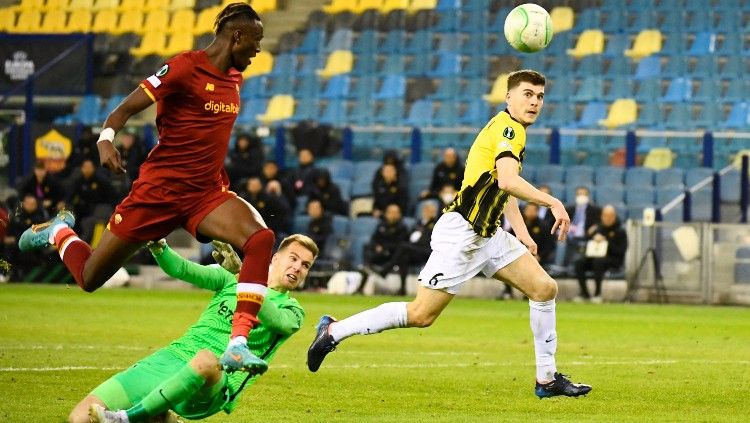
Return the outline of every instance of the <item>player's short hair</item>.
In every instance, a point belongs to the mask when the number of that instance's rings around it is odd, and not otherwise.
[[[509,74],[507,82],[507,89],[510,90],[518,86],[523,82],[527,82],[533,84],[531,85],[545,86],[546,81],[545,76],[535,70],[525,69],[512,72]]]
[[[247,3],[242,3],[238,2],[228,4],[217,16],[214,25],[216,34],[220,33],[226,24],[231,21],[238,18],[245,18],[247,19],[261,21],[261,19],[257,12]]]
[[[296,242],[309,251],[313,254],[313,259],[317,258],[319,252],[319,248],[315,242],[309,237],[305,235],[299,234],[295,234],[288,236],[282,240],[277,251],[278,252],[282,251],[291,244]]]

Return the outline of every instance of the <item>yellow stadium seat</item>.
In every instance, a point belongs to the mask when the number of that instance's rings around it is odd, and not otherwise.
[[[69,0],[47,0],[46,5],[45,3],[44,9],[48,11],[55,10],[67,10],[69,7]]]
[[[294,98],[290,95],[275,95],[270,100],[267,109],[265,113],[257,115],[256,119],[265,124],[270,124],[276,121],[287,119],[293,116],[294,112]]]
[[[119,6],[119,0],[94,0],[93,9],[96,11],[107,9],[117,9]],[[75,1],[77,0],[72,0]]]
[[[356,7],[356,2],[349,0],[332,0],[330,4],[323,7],[322,9],[325,13],[330,14],[335,14],[347,11],[355,11]]]
[[[118,25],[117,26],[112,33],[119,34],[131,32],[136,33],[143,33],[143,13],[139,10],[128,10],[128,11],[121,13]]]
[[[277,9],[277,0],[253,0],[251,3],[254,9],[258,13],[263,13],[273,11]]]
[[[635,123],[637,119],[637,102],[633,99],[617,99],[610,107],[608,115],[606,119],[599,120],[598,124],[611,129],[616,127]]]
[[[91,28],[92,32],[101,33],[108,33],[114,31],[117,26],[118,18],[117,12],[113,9],[103,9],[97,13],[95,17]]]
[[[356,13],[362,13],[368,10],[373,9],[378,10],[382,8],[383,4],[383,0],[358,0],[355,10]]]
[[[146,0],[143,10],[148,11],[164,11],[168,9],[170,5],[170,0]]]
[[[271,53],[266,51],[260,51],[252,60],[252,62],[243,73],[243,78],[247,79],[251,77],[270,73],[272,69],[273,65],[273,57]]]
[[[437,4],[437,0],[412,0],[408,8],[408,12],[412,13],[416,12],[420,10],[431,10],[436,8]]]
[[[94,8],[94,1],[92,0],[71,0],[68,7],[69,10],[74,11],[79,9],[83,9],[90,10]]]
[[[580,58],[589,55],[602,54],[604,50],[604,35],[602,31],[597,29],[590,29],[582,32],[577,41],[575,48],[567,50],[567,54],[576,58]]]
[[[141,57],[153,54],[161,55],[165,52],[167,39],[165,32],[149,32],[144,35],[142,39],[139,47],[130,49],[131,54],[137,57]]]
[[[409,5],[409,0],[384,0],[384,1],[380,8],[380,13],[385,14],[394,10],[404,10],[408,9]]]
[[[499,104],[505,101],[506,98],[508,74],[501,74],[495,79],[490,93],[486,95],[483,95],[483,99],[488,102],[492,104]]]
[[[574,25],[574,12],[571,7],[557,6],[559,7],[554,7],[550,13],[550,17],[552,22],[553,30],[553,34],[557,34],[561,32],[567,31],[572,29]]]
[[[170,36],[169,41],[165,48],[164,55],[171,56],[175,55],[182,52],[192,50],[194,42],[193,34],[189,32],[182,32],[180,33],[175,33]]]
[[[353,64],[353,56],[351,52],[346,50],[336,50],[329,55],[324,69],[318,70],[316,72],[321,78],[327,79],[335,75],[351,72]]]
[[[733,167],[734,167],[741,170],[742,166],[742,158],[745,154],[746,155],[750,156],[750,149],[742,149],[744,150],[739,150],[734,156],[732,162]],[[750,169],[749,172],[750,174]]]
[[[643,167],[652,169],[657,170],[667,169],[672,167],[673,160],[674,158],[674,154],[671,149],[667,148],[652,148],[647,154],[645,158],[643,163]]]
[[[165,10],[153,10],[146,15],[145,20],[143,27],[142,32],[162,32],[166,30],[169,26],[169,13]]]
[[[218,14],[221,10],[221,7],[217,6],[202,10],[199,14],[193,32],[194,35],[197,35],[206,33],[210,33],[214,31],[214,25],[215,19]]]
[[[16,12],[15,8],[11,7],[8,7],[0,9],[0,31],[6,31],[10,30],[15,27],[16,17]]]
[[[123,12],[133,10],[137,10],[143,12],[144,10],[144,4],[143,0],[122,0],[118,8],[119,11]]]
[[[635,60],[639,60],[644,57],[646,57],[659,52],[662,48],[662,35],[660,31],[655,29],[644,29],[637,35],[632,48],[625,50],[624,54],[629,57]]]
[[[77,9],[72,11],[69,17],[68,22],[66,29],[67,32],[87,32],[91,29],[92,15],[90,11],[85,9]]]
[[[45,0],[22,0],[19,5],[15,6],[17,11],[25,11],[36,10],[38,11],[44,9],[45,4]]]
[[[172,33],[185,32],[192,32],[194,28],[195,20],[195,12],[190,9],[182,9],[174,12],[171,19],[170,24],[168,28],[168,32]]]
[[[168,7],[172,10],[189,9],[194,9],[195,5],[195,0],[171,0],[170,6]]]
[[[20,13],[18,17],[17,21],[14,27],[9,31],[19,33],[26,33],[39,32],[40,27],[41,23],[41,12],[38,10],[25,10]]]
[[[45,13],[42,20],[42,24],[40,28],[40,32],[57,33],[64,32],[66,28],[67,14],[64,10],[56,9],[58,10],[51,10]]]

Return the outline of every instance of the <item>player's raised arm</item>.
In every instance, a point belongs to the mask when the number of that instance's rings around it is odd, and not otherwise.
[[[130,117],[142,111],[154,102],[143,89],[137,88],[122,101],[109,115],[104,122],[103,129],[97,142],[101,165],[108,168],[113,172],[117,174],[123,174],[126,172],[123,166],[119,152],[112,144],[115,135],[125,124]]]
[[[164,240],[162,240],[149,244],[148,248],[158,264],[166,274],[172,277],[189,283],[204,289],[217,291],[223,288],[227,280],[231,280],[235,277],[224,269],[217,266],[205,266],[189,261],[178,254],[168,246]]]

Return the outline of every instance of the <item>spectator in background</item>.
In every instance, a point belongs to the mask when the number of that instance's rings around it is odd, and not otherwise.
[[[539,206],[538,215],[539,219],[546,223],[548,227],[551,228],[555,221],[554,217],[547,207],[543,207]],[[549,195],[553,195],[549,186],[547,185],[540,185],[539,190]]]
[[[348,203],[342,197],[339,187],[331,181],[330,172],[326,169],[315,169],[312,173],[312,178],[313,182],[310,187],[308,194],[310,198],[319,199],[322,203],[327,211],[340,215],[348,216]]]
[[[134,132],[124,131],[119,134],[117,144],[117,148],[120,153],[122,161],[122,165],[125,169],[131,184],[137,179],[139,175],[140,167],[146,159],[147,153],[146,148],[143,142]]]
[[[23,196],[20,206],[10,216],[6,233],[3,239],[5,253],[11,266],[10,278],[19,281],[25,280],[30,271],[43,264],[43,258],[46,253],[42,250],[29,251],[21,252],[18,248],[17,241],[23,232],[32,225],[45,222],[46,218],[43,211],[40,207],[36,197],[32,193],[28,193]]]
[[[551,227],[538,217],[539,206],[533,203],[527,203],[523,208],[523,218],[529,233],[531,237],[537,245],[537,253],[535,257],[540,263],[543,266],[550,264],[554,261],[555,249],[555,237],[551,233]],[[511,228],[511,233],[513,233]]]
[[[48,217],[54,215],[65,207],[65,192],[63,186],[55,176],[49,174],[46,169],[43,161],[37,160],[32,174],[28,175],[21,180],[17,186],[18,196],[23,199],[26,195],[33,195],[37,200],[38,204],[41,204],[41,211]]]
[[[423,193],[422,197],[425,198],[431,195],[436,196],[446,184],[454,187],[456,191],[460,190],[464,174],[464,166],[459,162],[456,150],[452,148],[447,148],[443,154],[443,160],[434,168],[430,187],[428,192]]]
[[[110,207],[107,212],[102,211],[102,215],[108,217],[114,204],[115,200],[112,186],[108,179],[96,172],[96,166],[91,159],[87,158],[83,160],[80,169],[80,175],[74,176],[70,184],[70,192],[68,203],[75,213],[77,222],[81,222],[85,219],[93,214],[97,207],[106,205]]]
[[[307,230],[305,234],[315,241],[320,251],[324,251],[325,245],[328,238],[333,232],[333,228],[332,215],[325,211],[323,204],[318,198],[311,198],[307,204],[307,214],[310,219]]]
[[[370,241],[365,247],[364,255],[365,269],[374,270],[372,266],[383,265],[391,260],[398,246],[403,242],[407,241],[409,237],[408,230],[402,219],[402,212],[400,206],[394,203],[387,206],[383,215]]]
[[[286,198],[291,210],[294,210],[296,206],[296,197],[294,189],[288,179],[280,170],[276,162],[268,160],[264,163],[262,169],[262,181],[265,185],[272,181],[278,181],[281,187],[282,192],[285,198]]]
[[[296,195],[306,195],[312,182],[312,173],[315,168],[315,158],[311,150],[307,149],[301,149],[298,154],[298,167],[289,171],[289,180],[290,180]]]
[[[581,290],[581,298],[597,303],[601,303],[601,290],[602,282],[605,272],[622,268],[628,244],[627,235],[618,218],[616,210],[613,206],[608,205],[601,209],[600,222],[588,228],[586,236],[587,240],[600,241],[607,241],[607,251],[605,257],[589,257],[581,256],[575,264],[575,271]],[[586,283],[586,274],[588,270],[592,270],[596,286],[594,296],[591,299]]]
[[[278,239],[284,238],[280,234],[289,234],[289,219],[291,211],[287,202],[281,193],[281,188],[279,182],[272,182],[268,184],[272,186],[270,194],[265,190],[259,176],[253,176],[248,178],[243,188],[238,194],[242,198],[251,204],[260,214],[267,226],[277,234]]]
[[[231,181],[237,181],[242,180],[251,176],[257,176],[261,175],[264,158],[264,152],[261,140],[258,136],[246,134],[239,134],[235,143],[234,149],[228,153],[225,163],[225,167],[229,176]]]
[[[90,160],[94,163],[100,163],[99,154],[96,144],[99,136],[94,134],[91,127],[83,127],[81,135],[75,144],[72,152],[67,161],[64,176],[68,176],[72,172],[80,167],[85,160]]]
[[[401,280],[401,286],[399,291],[399,295],[406,295],[406,280],[410,266],[423,266],[426,262],[431,252],[430,242],[432,231],[437,221],[438,211],[436,204],[432,201],[429,201],[422,206],[420,219],[408,239],[400,242],[388,261],[381,265],[373,264],[370,267],[384,277],[392,270],[397,270]]]
[[[598,223],[601,213],[601,209],[592,203],[589,190],[586,186],[578,186],[575,192],[575,203],[567,205],[566,209],[571,219],[569,238],[585,239],[588,229]]]
[[[408,196],[407,191],[402,182],[396,166],[392,164],[384,164],[375,175],[372,183],[373,201],[373,215],[376,217],[381,217],[386,208],[390,204],[397,204],[402,211],[407,207]]]
[[[438,198],[441,204],[442,208],[447,206],[455,199],[456,193],[459,191],[451,184],[444,184],[438,192]]]

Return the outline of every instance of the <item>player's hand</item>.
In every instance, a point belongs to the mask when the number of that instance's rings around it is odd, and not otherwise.
[[[250,351],[245,343],[234,343],[230,342],[226,350],[220,359],[220,363],[226,372],[231,373],[237,371],[245,371],[253,375],[258,375],[264,373],[268,367],[267,363],[263,360],[257,357]]]
[[[236,274],[240,272],[242,263],[239,257],[230,244],[215,240],[211,242],[215,249],[211,254],[218,264],[231,273]]]
[[[114,173],[118,175],[125,174],[126,170],[122,165],[121,155],[111,142],[107,141],[97,142],[97,146],[99,153],[101,165],[108,168]]]
[[[146,245],[146,246],[154,256],[158,256],[162,254],[167,245],[167,244],[166,240],[162,238],[163,239],[161,239],[157,241],[149,241]]]
[[[538,247],[536,243],[531,237],[527,235],[528,236],[520,237],[518,238],[521,243],[525,245],[533,256],[537,256],[538,251]]]
[[[555,200],[555,202],[549,209],[552,213],[555,220],[550,233],[553,234],[557,233],[558,241],[565,241],[570,228],[570,218],[563,204],[559,200]]]

